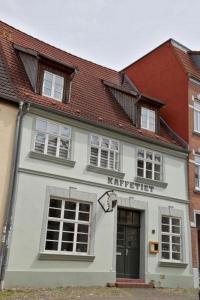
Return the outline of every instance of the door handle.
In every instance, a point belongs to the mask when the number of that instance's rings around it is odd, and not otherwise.
[[[126,248],[126,257],[128,254],[128,248]]]

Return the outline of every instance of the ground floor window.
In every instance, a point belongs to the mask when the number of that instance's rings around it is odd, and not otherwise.
[[[76,254],[78,253],[83,254],[87,254],[89,250],[89,241],[90,223],[91,205],[85,202],[80,202],[69,200],[63,200],[51,198],[49,204],[48,217],[45,246],[45,250],[50,251],[58,251],[72,253]]]
[[[195,155],[195,188],[200,190],[200,155]]]
[[[181,259],[181,219],[176,217],[166,216],[162,216],[161,227],[161,257],[163,260],[176,261],[180,261]]]

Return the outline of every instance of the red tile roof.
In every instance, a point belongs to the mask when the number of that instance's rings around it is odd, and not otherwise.
[[[188,75],[191,75],[200,79],[200,71],[195,64],[192,59],[191,55],[192,51],[188,50],[183,51],[181,48],[175,46],[176,44],[174,42],[173,45],[172,43],[174,52],[185,71]]]
[[[120,106],[114,99],[108,91],[102,81],[107,81],[115,85],[121,86],[121,76],[119,72],[99,65],[66,52],[37,39],[0,21],[0,46],[4,56],[7,67],[8,74],[16,94],[19,99],[47,106],[60,111],[66,112],[73,116],[81,117],[85,119],[129,133],[135,134],[141,137],[149,137],[157,141],[163,142],[167,145],[174,144],[172,145],[180,146],[179,142],[173,139],[165,128],[161,128],[159,136],[152,132],[140,129],[133,126],[131,121]],[[71,97],[69,103],[62,103],[40,95],[35,93],[32,89],[29,81],[22,64],[13,47],[13,43],[23,47],[32,49],[69,65],[77,66],[79,70],[73,80]]]

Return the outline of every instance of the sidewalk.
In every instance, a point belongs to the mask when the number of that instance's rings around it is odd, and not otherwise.
[[[24,299],[31,300],[71,300],[75,299],[86,300],[150,300],[199,300],[198,295],[198,291],[193,289],[187,290],[189,289],[129,289],[107,288],[59,288],[51,290],[49,289],[27,290],[12,290],[8,291],[0,292],[0,300],[20,300]]]

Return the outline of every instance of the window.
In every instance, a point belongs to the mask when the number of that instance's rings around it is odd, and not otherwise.
[[[90,161],[90,165],[96,166],[109,169],[118,171],[119,169],[119,142],[117,141],[95,135],[91,135],[91,144]]]
[[[195,155],[195,188],[200,190],[200,155]]]
[[[138,149],[137,152],[137,176],[149,179],[161,181],[162,179],[162,158],[160,154],[152,152],[148,150]]]
[[[64,77],[57,75],[47,71],[44,71],[44,75],[42,91],[42,95],[52,98],[57,100],[62,101],[63,95],[64,81]]]
[[[166,260],[175,261],[180,261],[181,259],[181,219],[176,217],[162,216],[162,221],[161,228],[162,226],[161,233],[161,255],[162,259]]]
[[[151,131],[155,131],[155,111],[142,107],[141,110],[141,128],[143,128]]]
[[[200,132],[200,103],[199,101],[195,101],[194,104],[194,129],[195,131]]]
[[[36,119],[35,131],[34,150],[36,152],[58,157],[65,159],[69,159],[70,155],[70,148],[71,130],[69,127],[48,121],[44,119]]]
[[[49,204],[48,219],[46,235],[45,248],[46,251],[57,251],[66,252],[74,254],[88,254],[89,248],[90,221],[91,205],[87,203],[83,202],[78,202],[69,200],[65,200],[55,199],[51,198]]]

